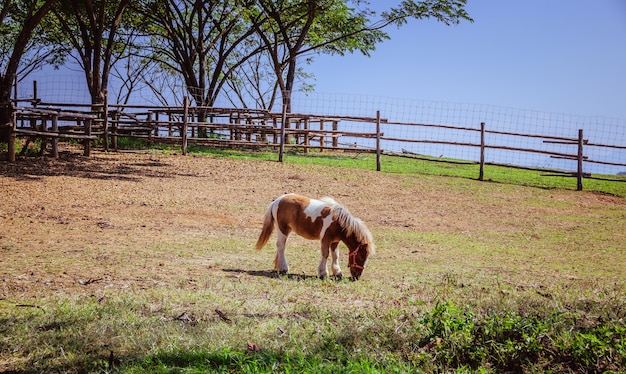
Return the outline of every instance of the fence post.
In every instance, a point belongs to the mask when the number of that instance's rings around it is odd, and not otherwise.
[[[52,149],[52,157],[56,159],[59,157],[58,148],[58,138],[54,137],[51,141]],[[53,114],[51,120],[52,132],[56,134],[58,134],[58,116],[57,114]]]
[[[288,95],[287,97],[283,97],[283,101],[281,117],[280,141],[279,152],[279,162],[283,162],[283,158],[285,141],[285,129],[287,121],[287,112],[289,105],[290,99]]]
[[[154,126],[154,136],[157,137],[159,136],[159,112],[157,111],[155,112],[154,113],[154,120],[153,124]]]
[[[321,132],[320,139],[320,153],[324,151],[325,144],[324,129],[324,119],[320,119],[320,128]]]
[[[484,173],[485,151],[485,122],[481,122],[480,127],[481,127],[480,140],[480,165],[479,176],[479,180],[482,181],[484,180]]]
[[[109,152],[109,130],[108,113],[109,109],[108,102],[108,90],[104,89],[104,103],[102,116],[103,122],[103,137],[105,152]]]
[[[171,109],[168,108],[167,112],[168,130],[168,137],[172,137],[173,136],[172,121],[173,123],[172,119],[173,115]]]
[[[381,154],[380,143],[381,138],[380,125],[380,110],[377,110],[376,115],[376,169],[377,171],[381,171],[381,167],[380,158]]]
[[[85,128],[85,135],[90,136],[91,136],[92,132],[92,119],[89,118],[84,120]],[[88,157],[90,156],[91,146],[91,141],[88,137],[84,141],[84,156]]]
[[[309,151],[309,147],[310,143],[308,128],[309,130],[309,118],[306,118],[302,119],[302,123],[304,132],[303,138],[304,137],[303,141],[304,145],[304,152],[306,155]]]
[[[112,129],[111,144],[112,148],[117,151],[118,149],[118,127],[120,116],[120,115],[119,111],[114,111],[114,113],[112,117],[112,122],[111,131]]]
[[[37,108],[38,104],[40,101],[38,97],[38,85],[36,79],[33,82],[33,99],[30,105],[34,108]],[[41,137],[40,148],[40,152],[43,157],[45,151],[47,147],[47,137]],[[47,132],[46,116],[42,114],[41,119],[41,132]],[[30,124],[31,128],[35,130],[39,130],[37,126],[37,119],[31,119]],[[25,144],[28,145],[30,137]],[[21,155],[25,150],[23,148]]]
[[[17,115],[14,110],[12,117],[12,127],[9,133],[7,149],[8,153],[7,157],[7,161],[11,163],[15,163],[16,159],[16,141],[17,141],[16,137],[17,119]]]
[[[17,116],[16,111],[13,111],[11,122],[11,127],[12,127],[9,131],[8,137],[7,142],[8,140],[7,149],[7,161],[13,164],[16,160],[16,135],[15,131],[17,127]],[[14,96],[17,101],[18,95],[18,78],[16,74],[14,81]]]
[[[152,120],[152,116],[153,112],[152,111],[148,111],[146,118],[147,124],[152,128],[148,134],[148,144],[152,144],[154,143],[153,136],[153,129],[157,127],[153,125],[155,124],[154,123]]]
[[[41,138],[40,149],[40,154],[43,156],[47,148],[47,144],[48,140],[45,136]],[[47,114],[46,116],[45,114],[41,116],[41,125],[40,130],[45,133],[48,132],[47,125]]]
[[[578,163],[577,172],[577,190],[582,192],[583,188],[583,146],[584,142],[583,135],[583,129],[578,129],[578,148],[577,159]]]
[[[183,123],[182,134],[182,153],[183,155],[187,155],[187,141],[188,121],[189,105],[189,101],[187,96],[185,96],[184,99]]]

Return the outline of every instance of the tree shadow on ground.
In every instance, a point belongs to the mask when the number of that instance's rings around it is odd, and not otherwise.
[[[177,176],[167,163],[157,160],[137,160],[137,162],[130,161],[123,163],[115,162],[96,155],[88,157],[72,152],[61,152],[58,159],[47,157],[19,157],[15,163],[0,161],[0,175],[21,180],[37,180],[49,176],[67,176],[92,179],[110,179],[139,182],[144,178],[171,178]]]

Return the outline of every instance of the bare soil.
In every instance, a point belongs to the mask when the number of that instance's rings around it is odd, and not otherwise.
[[[72,295],[87,283],[106,279],[109,284],[140,286],[150,273],[159,272],[163,281],[181,276],[177,271],[163,272],[158,269],[175,257],[175,253],[154,253],[150,258],[134,259],[132,253],[143,249],[162,242],[183,244],[193,240],[202,241],[206,238],[245,238],[250,246],[241,251],[252,250],[261,225],[263,211],[272,200],[284,193],[295,192],[313,197],[332,196],[366,222],[376,237],[389,229],[481,235],[485,231],[527,231],[532,235],[530,228],[556,224],[566,230],[579,228],[582,223],[557,220],[553,217],[574,212],[584,221],[602,220],[596,211],[610,206],[624,212],[625,201],[621,198],[584,192],[549,190],[483,183],[471,197],[465,191],[465,186],[482,182],[455,178],[439,178],[417,175],[411,176],[332,167],[306,166],[264,161],[243,161],[203,156],[186,156],[156,153],[96,153],[89,158],[66,152],[57,161],[49,158],[23,158],[12,164],[0,161],[0,299],[20,300],[22,296],[53,292]],[[222,272],[200,261],[185,264],[187,271],[206,272]],[[624,243],[623,226],[612,228],[614,241]],[[398,249],[389,244],[379,248],[379,256],[383,257]],[[271,269],[272,255],[268,254],[267,269]],[[535,203],[538,194],[543,203]]]

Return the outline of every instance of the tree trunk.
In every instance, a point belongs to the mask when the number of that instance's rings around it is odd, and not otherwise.
[[[30,9],[34,12],[26,16],[21,30],[13,45],[13,51],[6,65],[5,71],[0,75],[0,142],[9,142],[13,131],[12,121],[14,109],[11,99],[11,89],[14,82],[19,64],[35,27],[39,24],[44,15],[53,7],[57,0],[47,0],[37,9]]]
[[[8,143],[10,138],[11,133],[13,128],[12,125],[12,121],[13,113],[14,109],[10,99],[11,87],[11,83],[7,84],[8,80],[8,77],[4,77],[0,81],[0,142]]]
[[[5,113],[8,114],[9,119],[12,115],[12,110],[7,110],[4,108],[0,108],[0,120],[2,120],[4,124],[0,127],[0,142],[5,143],[9,143],[10,139],[10,136],[12,132],[12,127],[10,121],[4,122],[6,117]]]

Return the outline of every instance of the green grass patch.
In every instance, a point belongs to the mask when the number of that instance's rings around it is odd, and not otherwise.
[[[448,301],[426,308],[417,308],[409,304],[395,304],[380,309],[348,314],[326,307],[298,304],[274,316],[251,316],[231,314],[231,321],[223,321],[211,311],[199,314],[150,309],[156,295],[133,294],[102,300],[88,298],[47,304],[24,311],[16,307],[2,310],[2,355],[7,358],[9,351],[28,350],[29,356],[24,368],[29,372],[89,372],[166,373],[180,372],[259,373],[291,372],[306,373],[393,373],[416,372],[617,372],[626,369],[624,309],[618,315],[594,314],[562,308],[543,313],[528,310],[523,313],[499,309],[477,311]],[[186,302],[172,293],[167,295],[172,306]],[[200,304],[203,297],[194,297]]]
[[[394,373],[417,372],[618,372],[626,369],[625,319],[626,315],[626,288],[612,280],[603,281],[585,273],[578,279],[562,282],[560,266],[551,260],[516,267],[520,274],[505,273],[524,260],[531,249],[509,247],[490,234],[480,238],[434,232],[421,233],[401,228],[385,228],[379,235],[381,248],[361,281],[318,279],[313,274],[318,254],[311,242],[293,239],[289,248],[289,261],[296,272],[282,278],[270,271],[274,248],[243,253],[250,238],[207,238],[159,243],[136,254],[134,277],[145,280],[130,287],[96,287],[71,297],[53,293],[39,296],[28,301],[0,300],[0,364],[28,372],[217,373]],[[162,262],[158,271],[141,273],[155,261]],[[535,266],[544,277],[524,274]],[[393,245],[400,250],[385,253],[384,247]],[[602,258],[599,263],[615,262],[610,258]],[[179,276],[164,276],[173,272]]]
[[[479,165],[473,164],[453,164],[449,163],[383,155],[381,159],[381,171],[392,173],[455,177],[469,179],[478,179],[479,173]],[[488,182],[534,187],[546,189],[562,189],[575,190],[577,186],[576,178],[566,177],[542,176],[543,172],[495,166],[486,166],[484,180]],[[287,150],[283,158],[284,162],[302,165],[312,165],[335,166],[368,170],[376,170],[376,155],[368,153],[345,153],[315,152],[303,153]],[[278,153],[266,151],[220,149],[194,145],[188,148],[190,153],[204,154],[216,157],[224,157],[236,159],[274,161],[278,160]],[[583,185],[584,190],[609,194],[626,198],[626,176],[612,176],[596,175],[600,177],[620,180],[623,182],[588,179],[584,179]]]

